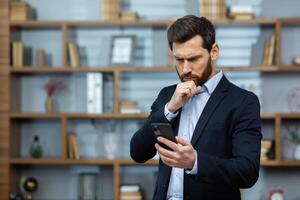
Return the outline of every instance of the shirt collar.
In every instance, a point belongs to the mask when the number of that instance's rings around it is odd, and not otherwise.
[[[223,74],[221,70],[218,72],[208,80],[204,83],[201,89],[200,93],[202,93],[203,90],[208,92],[208,93],[210,96],[215,89],[223,76]]]

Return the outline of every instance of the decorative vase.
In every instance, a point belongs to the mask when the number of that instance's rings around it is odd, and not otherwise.
[[[297,144],[296,148],[294,152],[294,159],[299,160],[300,160],[300,144]]]
[[[38,136],[34,136],[34,140],[31,145],[29,151],[29,152],[31,156],[31,157],[35,158],[39,158],[42,157],[43,151],[42,147],[39,141],[39,137]]]
[[[51,96],[47,96],[46,103],[45,101],[45,106],[46,112],[50,113],[53,112],[54,108],[54,102],[52,97]]]

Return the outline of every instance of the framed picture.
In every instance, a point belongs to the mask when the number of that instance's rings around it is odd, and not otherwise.
[[[132,64],[133,53],[134,51],[135,46],[135,42],[136,36],[134,35],[122,35],[118,36],[113,36],[112,38],[111,55],[110,64],[113,65],[128,65]]]

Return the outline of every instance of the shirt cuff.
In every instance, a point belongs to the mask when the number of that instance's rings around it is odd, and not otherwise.
[[[164,112],[165,116],[170,123],[178,114],[178,111],[177,111],[174,113],[170,112],[167,107],[168,103],[167,103],[164,108]]]
[[[187,170],[186,168],[185,172],[188,174],[194,175],[197,174],[198,170],[197,153],[196,152],[196,157],[194,165],[192,169],[193,170]]]

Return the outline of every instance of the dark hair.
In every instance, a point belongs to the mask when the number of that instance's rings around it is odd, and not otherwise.
[[[212,46],[215,42],[215,29],[213,25],[209,20],[204,17],[199,17],[192,15],[187,15],[183,17],[178,19],[168,28],[167,35],[170,49],[173,50],[172,46],[173,42],[178,43],[183,43],[187,41],[197,35],[201,36],[203,40],[203,48],[207,49],[209,53],[212,47]]]

